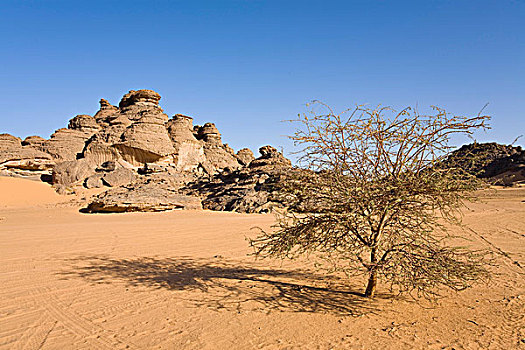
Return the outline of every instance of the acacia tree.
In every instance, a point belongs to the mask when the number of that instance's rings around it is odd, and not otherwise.
[[[378,107],[373,109],[361,106],[338,115],[323,103],[315,102],[313,106],[323,108],[324,113],[318,113],[315,108],[297,118],[301,126],[292,137],[296,145],[302,146],[300,163],[309,170],[295,170],[281,182],[280,191],[292,203],[289,209],[280,215],[278,223],[272,232],[264,232],[251,242],[257,256],[266,257],[291,258],[306,254],[330,262],[332,268],[345,272],[349,276],[364,275],[368,284],[363,295],[373,298],[378,280],[388,283],[391,289],[400,292],[415,292],[428,298],[438,297],[437,288],[441,284],[456,290],[461,290],[488,277],[485,252],[450,245],[451,235],[444,224],[461,224],[461,209],[465,201],[474,200],[473,192],[481,185],[476,178],[450,162],[443,162],[451,150],[450,137],[454,134],[472,134],[477,128],[487,128],[486,123],[491,117],[479,115],[472,117],[454,116],[439,108],[432,107],[432,115],[421,115],[413,107],[397,112],[389,108]]]

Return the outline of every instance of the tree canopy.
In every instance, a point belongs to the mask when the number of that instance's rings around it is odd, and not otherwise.
[[[450,139],[453,134],[472,134],[476,129],[485,128],[490,117],[479,114],[472,117],[455,116],[438,107],[432,107],[432,114],[420,114],[416,109],[408,107],[398,112],[386,107],[369,108],[362,105],[337,115],[325,104],[315,102],[312,107],[322,107],[322,114],[316,108],[298,117],[300,127],[291,138],[301,148],[299,161],[307,170],[293,172],[280,184],[282,194],[292,199],[292,206],[282,214],[274,231],[263,233],[251,242],[257,256],[287,258],[308,254],[330,263],[331,267],[344,272],[349,276],[366,276],[367,284],[364,295],[374,297],[378,281],[384,281],[396,292],[415,292],[426,297],[435,297],[439,286],[446,286],[455,290],[461,290],[489,276],[484,252],[450,245],[451,235],[447,229],[447,224],[459,225],[464,202],[475,199],[473,192],[481,186],[479,180],[451,162],[444,162],[451,150]]]

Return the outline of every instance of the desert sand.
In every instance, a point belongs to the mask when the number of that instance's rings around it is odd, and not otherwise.
[[[379,288],[379,298],[371,302],[362,298],[360,281],[347,281],[315,271],[307,261],[282,262],[253,259],[246,238],[258,234],[252,227],[257,226],[268,229],[274,221],[273,215],[247,214],[204,211],[175,211],[159,213],[83,214],[79,212],[78,201],[70,196],[58,196],[47,184],[0,176],[0,349],[516,349],[525,348],[525,188],[484,192],[484,202],[469,205],[463,222],[471,229],[464,232],[477,247],[489,247],[497,252],[496,273],[490,285],[479,285],[460,293],[443,291],[444,297],[436,304],[392,297]]]

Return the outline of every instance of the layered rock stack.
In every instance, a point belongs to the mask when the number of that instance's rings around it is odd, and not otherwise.
[[[42,143],[38,137],[34,136],[30,136],[23,141],[19,138],[8,134],[0,134],[0,167],[7,174],[31,176],[33,175],[40,176],[51,170],[54,166],[54,162],[51,155],[38,149]]]
[[[219,174],[230,174],[271,158],[263,149],[261,159],[256,160],[250,149],[242,149],[237,153],[222,141],[221,135],[214,123],[194,126],[192,117],[179,114],[169,118],[158,104],[162,96],[151,90],[132,90],[123,96],[117,107],[104,99],[100,99],[100,109],[94,116],[78,115],[70,120],[67,127],[58,130],[47,140],[37,136],[30,136],[24,140],[5,134],[0,135],[0,170],[3,174],[48,176],[59,193],[70,193],[81,188],[110,188],[107,192],[100,195],[88,206],[87,211],[154,211],[181,208],[190,209],[201,208],[202,191],[187,191],[187,185],[217,180]]]

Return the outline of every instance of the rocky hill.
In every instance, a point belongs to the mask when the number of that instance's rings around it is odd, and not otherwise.
[[[211,205],[206,203],[226,201],[226,194],[222,200],[212,199],[222,195],[220,191],[211,190],[212,184],[222,183],[231,193],[233,186],[227,181],[219,180],[238,173],[260,185],[267,178],[264,174],[285,167],[291,168],[291,163],[271,146],[262,147],[260,157],[256,159],[250,149],[242,149],[236,153],[232,148],[222,142],[221,134],[213,123],[207,123],[201,126],[194,125],[191,117],[179,114],[169,118],[158,104],[162,96],[151,90],[133,90],[123,96],[117,107],[104,99],[100,99],[100,109],[94,116],[78,115],[70,120],[67,127],[58,130],[47,140],[37,136],[31,136],[23,140],[8,134],[0,134],[0,172],[4,175],[39,177],[49,180],[59,193],[73,193],[81,188],[98,188],[107,187],[108,191],[100,194],[86,207],[87,212],[149,211],[202,208],[200,199],[204,198],[204,208],[220,210],[235,210],[245,212],[264,211],[265,205],[270,199],[266,191],[252,185],[251,191],[257,192],[256,206],[249,191],[240,191],[235,205]]]
[[[450,154],[446,162],[457,164],[468,172],[480,178],[485,179],[491,184],[508,186],[512,185],[525,183],[525,151],[518,146],[505,145],[494,143],[473,143],[463,146]]]

